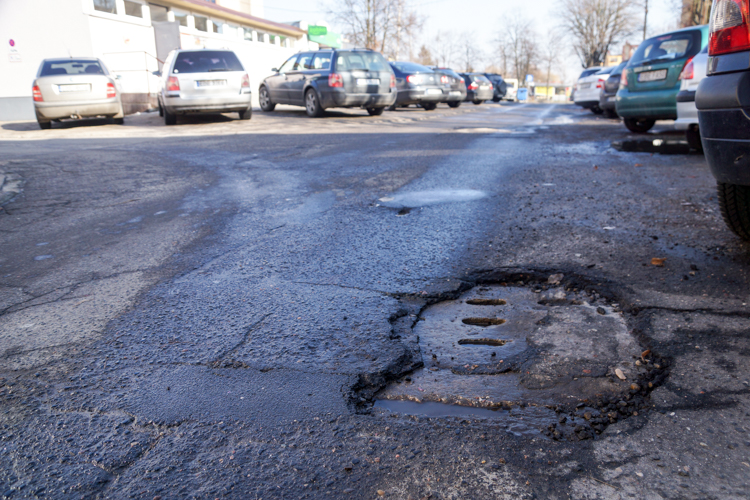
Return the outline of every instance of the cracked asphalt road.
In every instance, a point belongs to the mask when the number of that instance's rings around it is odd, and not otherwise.
[[[731,235],[720,219],[713,180],[701,156],[619,152],[609,142],[632,139],[622,125],[568,105],[492,104],[426,112],[412,108],[371,118],[354,109],[312,121],[292,107],[241,122],[224,117],[190,118],[176,127],[163,127],[155,113],[126,118],[126,126],[66,124],[41,132],[31,123],[0,124],[0,173],[23,188],[0,212],[0,497],[13,498],[645,498],[748,498],[750,475],[750,315],[748,311],[748,247]],[[620,315],[638,349],[651,350],[651,365],[662,364],[654,387],[631,393],[610,369],[641,361],[603,354],[601,384],[622,385],[622,401],[562,396],[555,406],[563,439],[540,432],[514,433],[510,421],[535,428],[534,414],[516,406],[496,418],[400,415],[372,405],[376,392],[428,364],[413,327],[430,305],[459,298],[474,287],[510,284],[540,290],[557,274],[563,286]],[[594,432],[576,430],[586,409],[618,414]],[[563,334],[539,336],[533,353],[542,357]],[[576,350],[566,346],[571,363],[544,364],[546,371],[575,367]],[[605,344],[612,332],[596,331],[586,341]],[[649,135],[673,138],[666,122]]]

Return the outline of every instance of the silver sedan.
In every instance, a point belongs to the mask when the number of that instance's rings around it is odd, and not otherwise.
[[[46,59],[42,61],[32,88],[33,100],[38,123],[41,129],[51,129],[51,122],[67,118],[78,119],[89,117],[107,117],[114,118],[115,123],[123,124],[124,116],[120,93],[116,80],[111,76],[102,61],[96,58]]]

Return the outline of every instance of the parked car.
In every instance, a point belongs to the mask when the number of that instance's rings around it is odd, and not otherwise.
[[[616,111],[616,105],[615,101],[620,82],[622,71],[627,64],[626,60],[613,68],[608,77],[604,82],[599,103],[599,107],[605,114],[609,118],[618,118]]]
[[[708,44],[703,49],[686,64],[680,76],[680,89],[676,97],[677,115],[675,122],[675,129],[685,131],[687,141],[691,148],[702,151],[702,146],[700,136],[699,127],[698,112],[695,103],[695,95],[700,82],[706,75],[708,59]]]
[[[435,109],[440,102],[448,102],[449,92],[446,92],[441,81],[442,74],[436,73],[429,67],[410,62],[391,62],[390,65],[395,75],[397,94],[396,100],[389,109],[394,110],[398,107],[416,104],[429,111]]]
[[[516,100],[518,85],[518,80],[514,78],[509,78],[504,80],[506,84],[506,90],[505,99],[511,101]]]
[[[251,89],[248,75],[234,52],[229,50],[197,49],[199,50],[174,50],[166,57],[160,76],[160,86],[157,96],[160,114],[164,119],[166,125],[176,125],[178,115],[202,113],[214,113],[237,112],[240,119],[250,120],[252,114],[251,101]]]
[[[627,128],[634,133],[644,133],[652,128],[656,120],[677,119],[676,98],[680,85],[679,76],[689,59],[696,55],[707,43],[708,35],[708,27],[704,25],[691,27],[667,33],[645,40],[634,53],[622,73],[620,86],[615,100],[617,114],[622,117]]]
[[[51,129],[51,122],[69,118],[78,119],[93,117],[106,117],[113,118],[115,123],[120,124],[124,123],[124,114],[119,86],[115,78],[111,75],[102,61],[96,58],[69,58],[67,59],[46,59],[42,61],[32,85],[32,96],[37,120],[41,129]]]
[[[748,61],[750,51],[750,8],[747,3],[734,0],[714,0],[710,25],[709,60],[707,75],[698,86],[695,102],[697,106],[703,150],[710,169],[718,184],[718,198],[723,218],[728,227],[743,240],[750,241],[750,72]]]
[[[440,75],[440,81],[444,88],[444,94],[447,90],[447,100],[445,101],[449,107],[456,108],[465,100],[467,92],[466,84],[461,76],[453,70],[448,68],[432,67],[433,71]]]
[[[477,73],[459,73],[463,77],[467,87],[467,96],[464,101],[470,101],[477,105],[482,104],[484,101],[492,99],[494,94],[494,89],[492,83],[483,74]]]
[[[367,49],[326,49],[317,51],[301,52],[291,57],[278,68],[273,68],[274,74],[265,78],[259,88],[259,100],[261,109],[266,112],[272,112],[277,104],[286,104],[304,106],[308,117],[322,117],[326,109],[338,107],[349,108],[365,108],[370,115],[381,115],[385,108],[393,104],[396,96],[394,75],[387,61],[379,52]]]
[[[484,73],[484,76],[488,78],[493,85],[493,93],[492,102],[500,102],[504,98],[507,93],[507,85],[501,75],[492,73]]]
[[[594,73],[586,71],[586,76],[579,77],[576,86],[575,104],[591,111],[595,114],[601,114],[603,111],[599,106],[600,99],[604,84],[614,67],[604,67]]]

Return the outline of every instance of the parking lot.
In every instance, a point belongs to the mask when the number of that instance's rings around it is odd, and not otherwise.
[[[646,135],[633,135],[620,123],[569,104],[487,103],[427,111],[413,106],[371,117],[362,109],[330,110],[324,118],[307,118],[304,108],[280,105],[270,114],[256,109],[249,122],[232,115],[182,117],[168,128],[156,112],[125,117],[124,126],[100,121],[61,123],[40,131],[36,122],[0,123],[0,173],[13,195],[0,212],[0,497],[11,498],[528,498],[746,498],[750,484],[748,249],[722,222],[713,178],[702,155],[690,150],[668,121],[660,122]]]

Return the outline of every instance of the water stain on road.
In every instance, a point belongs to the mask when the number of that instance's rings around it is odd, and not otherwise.
[[[643,152],[665,154],[669,155],[674,154],[687,154],[691,153],[691,149],[687,142],[683,140],[657,138],[657,139],[632,140],[626,141],[612,141],[611,146],[616,150],[626,152]]]
[[[384,206],[394,208],[416,208],[431,205],[447,203],[453,203],[475,201],[486,197],[488,195],[484,191],[469,189],[446,189],[442,190],[416,191],[399,193],[380,198],[378,201]]]

